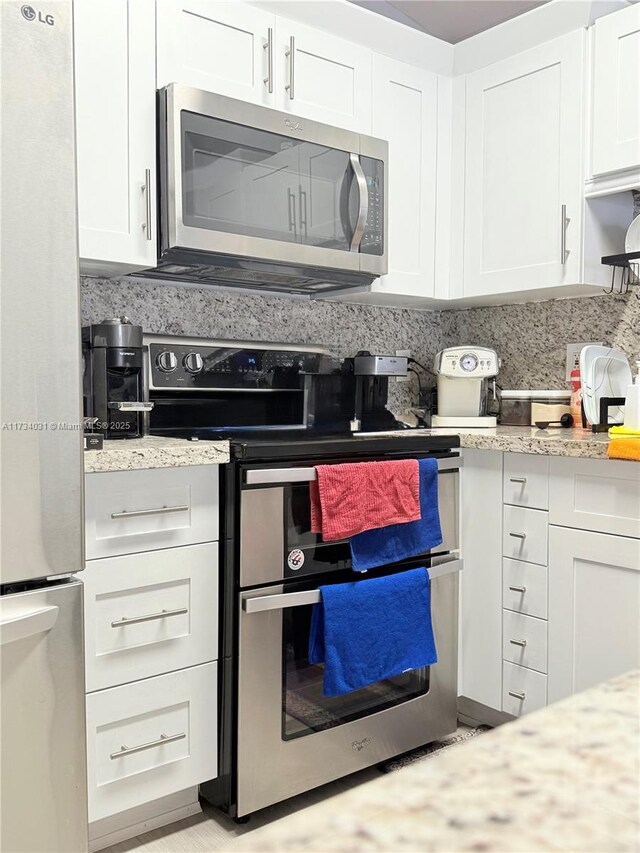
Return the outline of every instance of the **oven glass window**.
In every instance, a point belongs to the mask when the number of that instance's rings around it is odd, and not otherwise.
[[[282,736],[284,740],[289,740],[331,728],[361,718],[397,705],[427,693],[429,688],[429,667],[405,673],[342,696],[328,697],[323,696],[323,665],[311,665],[308,661],[308,647],[312,610],[312,606],[300,606],[283,609],[283,675],[282,708]]]

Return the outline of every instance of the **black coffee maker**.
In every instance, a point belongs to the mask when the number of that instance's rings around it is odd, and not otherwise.
[[[84,369],[83,376],[83,399],[85,422],[90,424],[90,430],[108,439],[141,437],[143,433],[142,416],[154,406],[144,400],[142,327],[131,323],[127,317],[108,319],[82,329]]]

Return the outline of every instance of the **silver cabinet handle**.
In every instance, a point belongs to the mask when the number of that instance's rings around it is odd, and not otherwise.
[[[310,482],[316,480],[316,471],[314,467],[300,467],[296,468],[271,468],[250,470],[245,472],[245,484],[250,485],[281,484],[303,482]],[[463,466],[464,460],[460,457],[446,457],[437,459],[438,472],[456,471]]]
[[[242,598],[242,609],[246,614],[277,610],[281,610],[286,608],[316,604],[321,601],[321,594],[318,589],[306,591],[282,594],[276,593],[271,595]],[[431,580],[463,570],[464,562],[460,559],[455,559],[436,565],[429,566],[428,573]]]
[[[369,201],[368,189],[365,174],[357,154],[351,152],[350,157],[350,163],[356,179],[359,197],[357,218],[352,237],[350,248],[350,252],[358,252],[365,228],[368,215]]]
[[[526,640],[522,640],[510,639],[509,643],[523,648],[527,647],[527,642]]]
[[[273,27],[268,27],[267,41],[263,46],[263,50],[265,50],[267,54],[267,76],[263,78],[263,82],[267,85],[267,89],[269,93],[273,93],[274,84],[273,82],[274,78],[273,55]]]
[[[186,733],[178,733],[180,734],[170,735],[161,734],[158,740],[150,742],[133,747],[121,746],[120,750],[110,754],[110,759],[112,760],[160,746],[186,738]]]
[[[161,514],[188,511],[191,508],[187,505],[179,505],[177,506],[166,506],[144,510],[126,511],[111,513],[111,519],[132,518],[137,517],[157,515]]]
[[[515,483],[522,484],[526,484],[528,478],[524,477],[512,477],[511,479],[510,477],[510,482]]]
[[[295,36],[291,35],[290,40],[289,47],[285,54],[289,61],[289,82],[284,89],[288,91],[289,99],[294,101],[295,95]]]
[[[147,168],[145,171],[145,181],[141,188],[145,198],[145,221],[142,226],[142,227],[145,232],[147,241],[151,241],[153,237],[151,224],[152,216],[151,189],[151,170]]]
[[[133,401],[120,401],[116,402],[108,402],[108,408],[126,412],[148,412],[152,410],[155,404],[153,402]]]
[[[572,221],[566,216],[567,204],[561,204],[561,264],[564,265],[567,259],[570,254],[570,250],[567,250],[566,245],[566,233],[568,224]]]
[[[524,541],[527,537],[527,534],[523,532],[510,532],[509,535],[511,537],[520,539]]]
[[[509,590],[523,594],[526,593],[526,587],[524,586],[509,586]]]
[[[513,697],[523,702],[526,698],[526,694],[522,692],[508,691],[508,695]]]
[[[188,614],[188,608],[177,608],[172,610],[162,610],[159,612],[136,617],[122,617],[120,620],[112,621],[110,627],[115,628],[133,624],[137,624],[167,618],[173,616]]]

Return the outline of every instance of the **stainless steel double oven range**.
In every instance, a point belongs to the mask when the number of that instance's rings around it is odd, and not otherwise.
[[[457,719],[457,654],[458,574],[462,566],[459,551],[459,439],[418,430],[365,435],[325,434],[304,427],[305,388],[322,352],[287,346],[148,337],[150,394],[155,403],[150,423],[152,433],[204,439],[222,436],[230,438],[232,457],[222,476],[222,671],[220,687],[221,731],[219,776],[201,786],[201,795],[239,819],[266,806],[425,744],[455,730]],[[356,581],[415,567],[426,566],[432,579],[432,616],[438,653],[437,665],[403,674],[340,697],[324,697],[322,665],[310,665],[307,654],[312,605],[320,599],[320,585]],[[359,575],[352,572],[348,541],[324,543],[310,531],[309,486],[319,463],[436,456],[439,469],[439,501],[444,540],[440,547],[415,559]],[[197,374],[189,373],[188,366],[203,365]],[[175,365],[169,374],[161,366]]]

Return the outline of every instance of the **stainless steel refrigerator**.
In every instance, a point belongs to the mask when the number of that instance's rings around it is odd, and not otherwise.
[[[72,574],[83,569],[81,384],[74,116],[72,0],[37,0],[33,4],[0,0],[0,406],[0,737],[0,848],[4,853],[87,850],[86,765],[82,609],[82,584]]]

